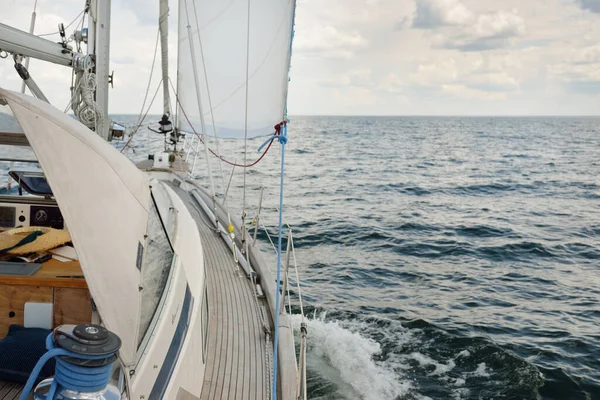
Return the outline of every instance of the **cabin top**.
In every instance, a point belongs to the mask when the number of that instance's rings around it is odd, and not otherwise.
[[[7,229],[11,224],[6,221],[24,216],[30,226],[38,224],[31,208],[55,206],[77,252],[80,268],[103,323],[107,328],[121,337],[123,344],[120,355],[126,365],[134,362],[138,333],[134,328],[139,324],[142,295],[139,290],[141,279],[141,265],[145,247],[149,216],[152,207],[149,178],[115,149],[79,122],[45,102],[22,94],[0,89],[0,112],[10,111],[3,118],[12,122],[8,128],[0,130],[0,144],[28,143],[43,175],[19,170],[11,174],[28,191],[37,196],[23,196],[18,206],[11,203],[0,209],[0,225],[4,222]],[[50,214],[48,209],[45,218],[57,220],[58,216]],[[28,204],[23,198],[34,201]],[[28,216],[22,207],[28,208]]]

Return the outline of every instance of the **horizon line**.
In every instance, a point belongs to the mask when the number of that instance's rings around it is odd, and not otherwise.
[[[502,118],[538,118],[540,117],[555,118],[591,117],[596,118],[600,117],[600,114],[529,114],[525,115],[511,114],[441,114],[363,114],[365,115],[357,114],[292,114],[288,116],[292,118],[297,117],[455,117],[478,118],[493,118],[497,117]],[[110,113],[107,115],[130,116],[139,116],[139,113]],[[157,114],[149,114],[146,116],[160,116],[163,114],[159,113]]]

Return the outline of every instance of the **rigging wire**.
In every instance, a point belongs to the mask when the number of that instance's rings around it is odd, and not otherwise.
[[[264,152],[261,153],[261,156],[251,163],[247,164],[240,164],[233,162],[229,161],[219,154],[212,149],[208,148],[208,151],[214,156],[223,162],[229,165],[239,167],[252,167],[259,163],[265,156],[268,152],[275,138],[276,137],[272,137],[269,142]],[[183,115],[191,129],[193,134],[197,137],[202,144],[206,146],[205,142],[195,129],[192,124],[185,111],[181,103],[177,94],[175,94],[176,101],[180,108]],[[173,85],[171,81],[171,85],[174,91]],[[278,135],[273,136],[279,136]]]
[[[159,87],[155,93],[149,106],[144,115],[144,108],[145,108],[151,84],[154,69],[157,56],[160,30],[157,30],[157,34],[156,38],[152,64],[150,73],[140,113],[137,120],[136,127],[130,136],[127,142],[121,150],[121,154],[126,149],[132,140],[134,136],[140,128],[148,113],[151,106],[152,105],[160,87],[160,83],[162,83],[162,78],[159,83]],[[149,134],[148,136],[148,148],[149,146]]]
[[[162,82],[162,78],[158,84],[157,88],[147,109],[143,117],[138,124],[135,129],[131,134],[128,140],[121,150],[121,153],[123,153],[125,149],[129,146],[133,138],[138,131],[142,125],[143,122],[147,116],[161,87]]]
[[[148,81],[142,106],[138,118],[138,123],[136,124],[140,124],[142,122],[140,120],[142,116],[144,108],[146,104],[147,99],[149,92],[150,87],[156,60],[158,46],[159,40],[159,35],[160,31],[158,29],[157,31],[157,37],[156,37],[154,53],[152,62],[151,69]]]
[[[65,30],[69,28],[72,24],[76,22],[81,15],[85,13],[86,10],[84,9],[66,26],[64,28]],[[42,34],[37,35],[35,36],[41,37],[54,35],[60,33],[60,31],[55,31],[57,32],[53,32]]]
[[[213,135],[215,139],[216,149],[217,152],[220,153],[219,146],[219,142],[216,131],[215,121],[214,114],[210,92],[209,83],[205,61],[202,43],[200,35],[200,29],[198,28],[196,31],[198,38],[200,52],[202,60],[204,76],[206,84],[207,96],[210,112],[213,130]],[[223,191],[225,190],[224,175],[221,162],[218,165],[221,178],[222,190]],[[193,6],[196,22],[197,27],[199,27],[199,24],[196,8],[196,2],[193,2]]]
[[[244,165],[247,164],[247,143],[248,121],[248,104],[249,82],[248,83],[249,75],[250,40],[250,0],[248,0],[247,15],[247,27],[246,50],[246,59],[245,82],[245,99],[244,132]],[[245,226],[246,216],[246,185],[247,167],[244,167],[243,172],[243,195],[242,218],[243,225]],[[245,228],[242,232],[242,242],[243,250],[247,252],[246,233]]]

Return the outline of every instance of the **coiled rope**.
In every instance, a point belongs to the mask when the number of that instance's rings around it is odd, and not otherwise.
[[[84,392],[93,392],[101,390],[105,388],[109,382],[112,369],[112,362],[106,365],[95,367],[85,367],[73,364],[60,357],[65,356],[82,360],[103,360],[111,357],[114,355],[86,355],[76,354],[62,348],[55,347],[53,339],[53,332],[46,337],[46,347],[49,351],[43,355],[37,363],[28,379],[26,384],[18,400],[26,400],[34,385],[41,370],[50,359],[55,358],[56,362],[55,376],[49,391],[44,399],[52,400],[56,392],[63,389]]]
[[[96,76],[92,71],[93,65],[90,63],[84,71],[77,73],[75,87],[71,102],[73,111],[82,124],[91,129],[96,127],[96,122],[102,118],[103,113],[101,107],[94,101],[94,92],[97,84],[96,80]]]

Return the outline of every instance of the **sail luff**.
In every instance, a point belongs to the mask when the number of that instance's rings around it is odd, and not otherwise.
[[[291,28],[289,33],[290,35],[289,48],[287,58],[287,65],[286,70],[287,72],[284,76],[284,84],[285,89],[284,96],[284,112],[283,119],[287,119],[287,106],[289,85],[290,77],[292,52],[293,40],[295,32],[294,28],[295,26],[295,13],[297,0],[292,0],[292,8],[290,28]]]

